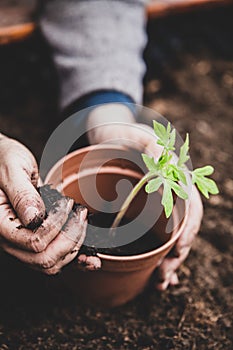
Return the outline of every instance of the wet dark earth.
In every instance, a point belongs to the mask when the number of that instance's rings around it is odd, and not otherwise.
[[[0,291],[0,350],[64,349],[73,350],[133,349],[150,350],[161,349],[204,350],[208,349],[227,350],[233,348],[232,330],[233,288],[232,206],[233,202],[232,155],[233,47],[232,43],[233,31],[232,19],[233,7],[211,10],[161,19],[149,23],[148,30],[150,40],[145,54],[148,70],[145,80],[145,104],[159,111],[171,121],[182,135],[189,131],[192,144],[191,157],[195,167],[210,163],[216,168],[215,177],[220,189],[220,194],[204,202],[205,214],[200,233],[186,262],[179,270],[180,285],[161,293],[155,291],[152,283],[144,293],[135,300],[125,305],[112,310],[77,305],[65,290],[53,296],[52,289],[46,289],[48,279],[17,265],[13,259],[1,258]],[[0,128],[2,132],[20,140],[30,148],[39,160],[44,145],[50,133],[59,123],[56,108],[57,83],[46,46],[38,32],[25,42],[0,48]],[[51,283],[55,289],[56,279],[49,278]]]

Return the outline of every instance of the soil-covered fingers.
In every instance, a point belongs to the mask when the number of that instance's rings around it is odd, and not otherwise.
[[[75,212],[70,212],[69,218],[67,222],[61,231],[53,241],[49,244],[45,250],[39,253],[34,253],[15,248],[12,245],[5,243],[2,244],[2,248],[8,253],[12,255],[28,265],[47,274],[54,274],[58,272],[63,266],[75,258],[76,254],[77,253],[85,238],[87,221],[86,222],[87,212],[87,208],[81,208],[83,209],[78,208]]]
[[[87,209],[81,206],[77,206],[74,212],[71,212],[69,219],[58,237],[51,243],[50,251],[48,254],[55,256],[56,253],[57,255],[55,259],[57,261],[54,265],[44,269],[42,271],[48,275],[53,275],[59,273],[63,267],[72,261],[77,255],[84,241],[86,235],[87,221]]]
[[[92,271],[97,270],[101,268],[101,261],[99,257],[95,256],[88,256],[84,254],[80,254],[80,255],[78,258],[78,264],[79,268],[85,271]]]
[[[4,185],[1,186],[4,191],[7,195],[12,206],[20,219],[21,223],[25,226],[29,228],[34,228],[40,224],[43,220],[45,216],[45,207],[43,202],[39,194],[36,189],[33,185],[30,179],[25,173],[21,177],[19,173],[17,178],[13,175],[9,178],[5,180]]]
[[[31,228],[33,228],[40,224],[43,220],[45,215],[45,206],[39,194],[36,189],[38,178],[38,169],[35,158],[28,149],[17,141],[5,137],[0,140],[0,157],[1,161],[0,178],[0,187],[6,194],[10,202],[24,226]]]
[[[49,275],[54,275],[60,272],[62,268],[71,262],[77,256],[82,244],[83,244],[86,235],[87,219],[87,209],[82,207],[78,207],[70,216],[69,220],[63,229],[61,233],[63,236],[60,240],[59,236],[54,243],[58,248],[58,245],[62,245],[64,250],[59,253],[60,258],[52,267],[44,269],[43,272]]]
[[[0,189],[0,236],[10,245],[15,245],[25,250],[28,250],[37,253],[43,251],[49,244],[59,233],[66,222],[73,205],[73,200],[68,198],[64,197],[60,199],[54,204],[49,213],[47,217],[43,222],[37,229],[33,231],[26,228],[22,226],[21,221],[17,218],[15,213],[8,202],[7,198],[4,193]]]

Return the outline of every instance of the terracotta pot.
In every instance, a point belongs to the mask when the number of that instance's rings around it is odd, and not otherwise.
[[[149,18],[153,18],[162,17],[169,15],[191,11],[203,9],[211,8],[215,6],[221,6],[229,4],[233,3],[232,2],[232,0],[150,0],[152,1],[148,2],[147,9],[147,13]]]
[[[149,280],[154,270],[175,244],[181,233],[186,220],[184,214],[186,206],[184,201],[177,199],[172,216],[168,222],[161,213],[160,195],[156,193],[148,196],[143,189],[139,193],[126,214],[131,219],[137,218],[140,213],[144,212],[140,220],[145,224],[155,216],[159,217],[158,221],[152,225],[155,233],[155,239],[160,241],[160,247],[149,252],[132,256],[114,256],[103,254],[98,254],[102,262],[102,268],[97,271],[85,272],[80,270],[75,260],[65,268],[60,276],[77,296],[78,300],[90,303],[96,303],[107,306],[115,306],[125,303],[143,291]],[[100,145],[87,147],[71,153],[55,165],[46,177],[45,181],[72,198],[77,202],[86,205],[90,210],[95,212],[105,210],[106,204],[112,201],[114,210],[119,209],[124,198],[117,198],[116,188],[120,180],[127,180],[134,185],[143,175],[145,169],[139,153],[134,150],[114,145]],[[123,192],[127,197],[128,191]],[[170,228],[171,233],[165,232]]]

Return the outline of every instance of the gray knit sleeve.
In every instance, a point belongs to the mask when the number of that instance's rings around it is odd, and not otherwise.
[[[146,43],[145,20],[145,1],[141,0],[52,0],[46,0],[42,8],[40,23],[41,29],[51,48],[60,83],[60,99],[62,109],[80,97],[91,92],[99,90],[114,90],[122,92],[130,96],[137,103],[142,103],[142,81],[145,70],[142,54]]]

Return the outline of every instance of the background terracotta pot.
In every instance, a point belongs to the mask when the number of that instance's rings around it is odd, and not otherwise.
[[[161,213],[160,195],[157,193],[147,196],[143,188],[135,199],[126,215],[130,219],[134,219],[140,214],[140,219],[144,225],[151,222],[151,218],[158,217],[157,222],[152,226],[155,233],[155,240],[160,241],[160,247],[149,252],[132,256],[115,256],[103,254],[98,254],[102,261],[102,268],[97,271],[87,272],[81,271],[75,260],[64,269],[60,277],[77,296],[78,300],[101,304],[107,306],[115,306],[125,303],[140,293],[148,282],[154,270],[171,249],[181,234],[185,221],[185,202],[177,199],[172,216],[168,222]],[[55,165],[46,177],[45,181],[72,198],[77,202],[86,205],[92,212],[105,211],[106,203],[111,203],[113,211],[118,211],[123,200],[121,193],[126,197],[129,191],[129,181],[133,185],[141,178],[145,169],[139,152],[121,146],[111,145],[100,145],[87,147],[71,153]],[[117,192],[116,189],[119,185],[128,187]]]

